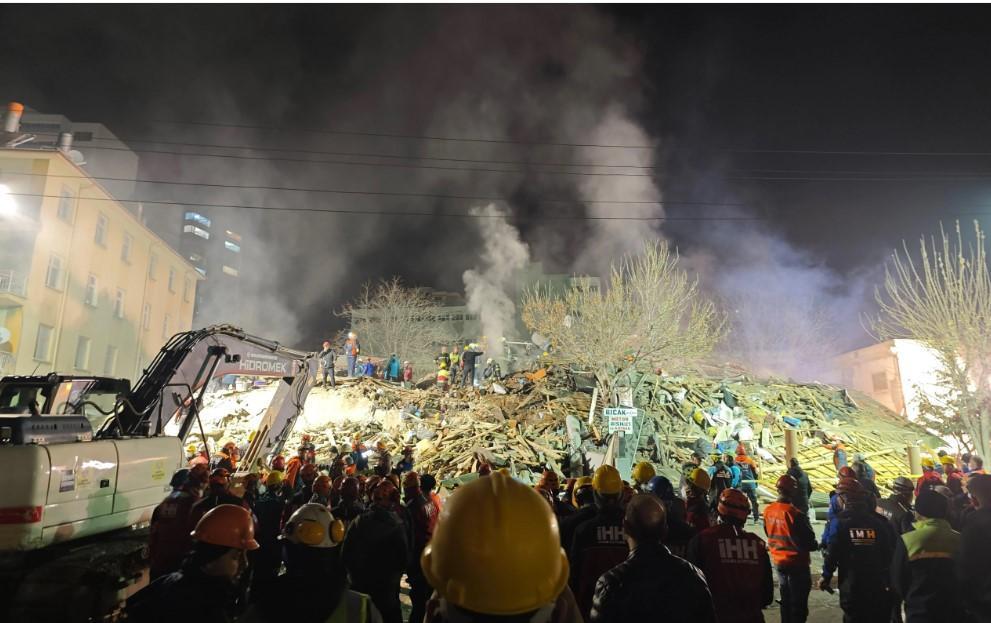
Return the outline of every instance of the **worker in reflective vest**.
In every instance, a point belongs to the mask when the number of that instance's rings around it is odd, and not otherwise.
[[[781,623],[804,623],[808,616],[808,596],[811,589],[810,552],[817,548],[815,536],[807,516],[791,503],[798,492],[798,482],[791,476],[786,474],[779,478],[776,485],[779,495],[778,500],[764,509],[764,522],[770,556],[777,571],[781,595]]]

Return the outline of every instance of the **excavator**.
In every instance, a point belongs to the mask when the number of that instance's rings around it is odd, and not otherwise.
[[[249,466],[268,461],[281,451],[316,381],[317,354],[295,350],[224,324],[176,334],[163,347],[132,388],[128,379],[50,374],[43,376],[13,376],[0,379],[0,620],[65,621],[96,621],[139,584],[145,564],[143,552],[152,511],[170,490],[169,483],[174,471],[186,465],[184,441],[195,425],[206,445],[199,414],[208,385],[226,375],[278,378],[278,386],[239,465]]]

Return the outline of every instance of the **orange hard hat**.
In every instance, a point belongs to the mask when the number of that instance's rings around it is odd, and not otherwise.
[[[421,486],[420,478],[416,471],[411,471],[406,474],[403,478],[402,484],[404,489],[409,489],[414,488],[418,490]]]
[[[211,509],[200,519],[191,535],[196,542],[244,550],[253,550],[258,549],[259,545],[254,537],[254,521],[249,511],[240,506],[229,504],[222,504]]]
[[[719,515],[731,517],[745,521],[749,515],[751,510],[751,506],[750,501],[744,493],[737,489],[727,488],[720,494],[717,509]]]
[[[321,475],[315,479],[312,487],[314,492],[326,497],[330,495],[332,488],[332,482],[329,476],[325,475]]]
[[[189,473],[187,477],[187,482],[193,481],[202,484],[206,483],[209,478],[209,470],[206,464],[202,463],[198,463],[190,467]]]

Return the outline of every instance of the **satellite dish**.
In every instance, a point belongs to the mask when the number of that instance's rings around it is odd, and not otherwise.
[[[6,327],[0,327],[0,344],[9,343],[11,336],[11,331]]]
[[[86,164],[85,158],[81,152],[77,150],[71,150],[68,152],[68,156],[72,161],[75,165],[81,166]]]

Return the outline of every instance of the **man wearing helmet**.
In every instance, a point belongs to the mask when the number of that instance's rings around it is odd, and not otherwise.
[[[686,503],[675,495],[672,483],[665,476],[656,476],[648,482],[646,488],[647,492],[656,496],[665,507],[667,528],[663,543],[674,554],[685,559],[689,542],[694,538],[698,531],[686,522]]]
[[[290,518],[281,537],[286,549],[286,573],[278,578],[258,596],[250,609],[237,620],[252,623],[280,623],[284,621],[355,621],[361,623],[381,623],[381,616],[367,595],[347,589],[346,574],[339,560],[337,547],[344,538],[344,527],[323,504],[309,503],[299,508]]]
[[[412,606],[410,621],[423,621],[426,605],[432,591],[423,574],[418,561],[425,547],[432,537],[435,521],[433,516],[434,508],[430,501],[423,494],[419,475],[412,471],[405,474],[402,484],[406,510],[411,526],[412,539],[411,560],[407,574],[408,582],[410,586],[410,598]]]
[[[770,561],[764,541],[757,536],[743,529],[751,511],[750,502],[747,495],[735,488],[722,491],[717,507],[719,524],[702,531],[688,545],[687,559],[697,566],[704,573],[711,592],[718,620],[739,623],[764,623],[762,609],[773,603],[774,593]]]
[[[192,543],[190,535],[195,524],[191,516],[191,509],[200,499],[207,476],[205,464],[191,469],[178,470],[173,477],[173,486],[176,487],[177,481],[181,481],[172,493],[154,509],[150,522],[149,546],[148,550],[151,580],[178,570],[185,555]]]
[[[210,473],[206,495],[191,507],[191,519],[194,523],[199,521],[209,510],[217,506],[227,504],[247,507],[242,499],[230,493],[231,478],[229,472],[223,468],[216,468]]]
[[[347,477],[343,482],[341,486],[340,495],[341,499],[339,503],[332,511],[335,517],[344,522],[346,527],[358,517],[366,510],[360,499],[360,485],[358,479],[354,477]]]
[[[818,585],[821,590],[829,591],[832,574],[839,569],[840,605],[844,612],[844,623],[874,623],[887,620],[891,613],[890,569],[895,549],[895,535],[889,523],[875,512],[871,494],[856,479],[844,479],[836,486],[841,508],[837,530],[824,553],[823,573]]]
[[[810,552],[816,550],[816,539],[808,518],[791,503],[798,492],[798,484],[792,476],[785,474],[777,480],[778,500],[764,509],[764,524],[768,550],[777,572],[781,596],[781,623],[804,623],[808,616],[808,596],[811,589]]]
[[[887,519],[891,524],[896,534],[900,535],[910,531],[915,520],[912,506],[913,500],[913,486],[910,480],[903,476],[899,476],[889,485],[893,493],[889,497],[877,501],[876,511]]]

